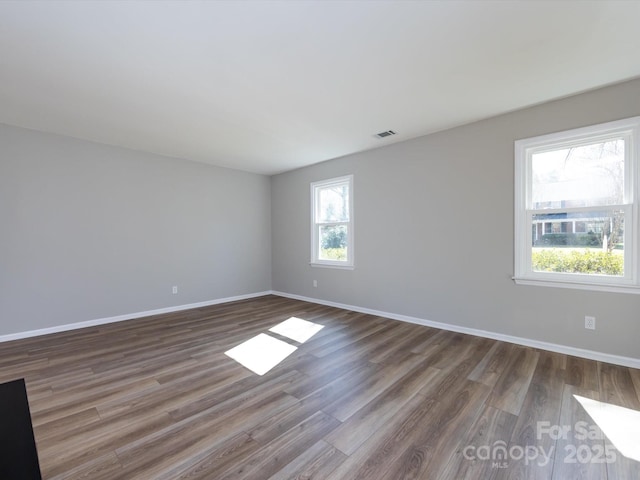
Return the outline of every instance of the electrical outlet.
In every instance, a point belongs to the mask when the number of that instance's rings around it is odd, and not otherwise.
[[[585,328],[588,329],[595,330],[596,320],[596,318],[592,316],[585,316]]]
[[[173,286],[172,288],[172,292],[173,294],[177,294],[178,292],[178,288],[177,286]]]
[[[313,280],[313,287],[317,287],[318,285],[318,284],[317,280]]]

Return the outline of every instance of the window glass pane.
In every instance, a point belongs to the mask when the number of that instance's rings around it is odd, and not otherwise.
[[[591,211],[532,215],[532,270],[539,272],[552,272],[618,276],[624,275],[624,212],[620,210],[595,210]]]
[[[349,222],[349,191],[348,184],[342,184],[321,188],[318,193],[318,214],[317,222],[321,223],[336,222]]]
[[[319,245],[319,252],[318,256],[320,260],[347,261],[347,240],[348,230],[346,225],[324,225],[319,227],[319,236],[320,240]]]
[[[592,144],[533,154],[532,159],[532,209],[563,208],[622,204],[624,191],[624,139],[617,139]]]

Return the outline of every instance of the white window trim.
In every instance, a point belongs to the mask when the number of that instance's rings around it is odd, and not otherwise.
[[[640,262],[639,174],[640,168],[640,116],[621,120],[515,141],[515,268],[513,279],[516,284],[640,294],[639,266]],[[549,272],[534,272],[531,267],[531,249],[532,239],[530,199],[532,173],[531,154],[546,150],[553,150],[582,143],[586,144],[612,137],[625,137],[625,168],[624,205],[621,209],[625,210],[625,276],[618,277]]]
[[[353,174],[344,176],[310,183],[311,187],[310,191],[311,195],[311,256],[310,265],[314,267],[345,269],[354,270],[354,216],[353,201],[354,197],[353,184]],[[318,258],[319,244],[319,238],[316,219],[317,194],[320,188],[346,182],[348,183],[349,193],[349,222],[333,222],[330,224],[343,224],[347,225],[348,236],[347,237],[347,261],[337,261],[323,260]]]

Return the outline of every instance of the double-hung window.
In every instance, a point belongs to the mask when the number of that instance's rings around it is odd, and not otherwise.
[[[640,293],[638,274],[640,251],[638,180],[640,137],[640,116],[628,119],[522,140],[515,141],[515,279],[517,283]]]
[[[312,222],[311,243],[311,265],[326,266],[348,268],[353,268],[354,263],[353,240],[353,175],[311,183]]]

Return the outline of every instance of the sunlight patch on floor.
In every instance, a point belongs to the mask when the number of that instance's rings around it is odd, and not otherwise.
[[[635,410],[606,403],[576,395],[572,395],[581,404],[589,415],[620,453],[626,457],[640,462],[640,412]]]
[[[270,331],[291,339],[299,343],[303,343],[313,336],[323,328],[323,325],[321,325],[295,317],[292,317],[269,329]]]
[[[225,354],[255,373],[259,375],[263,375],[269,371],[297,349],[295,346],[262,333],[225,352]]]

